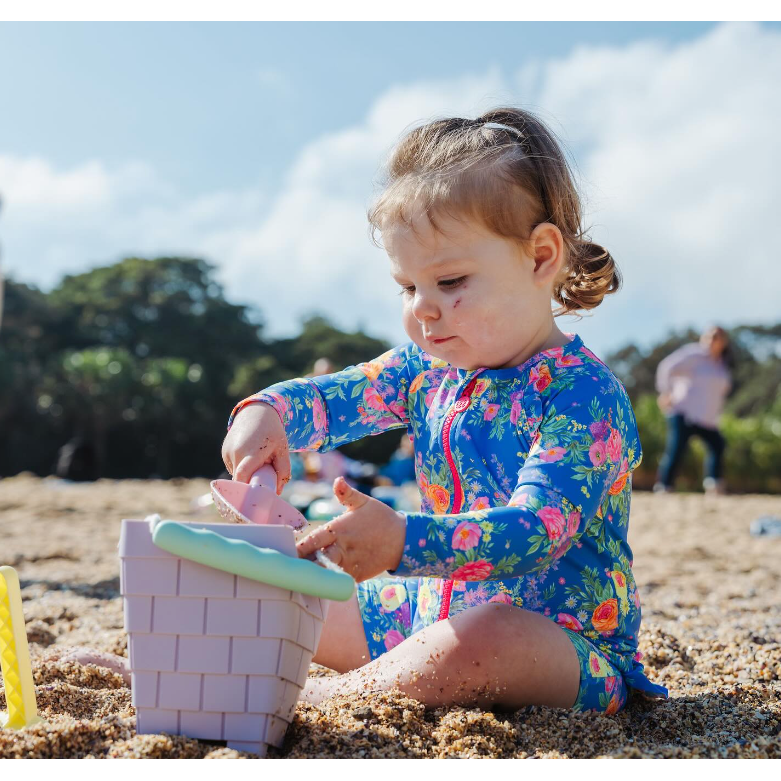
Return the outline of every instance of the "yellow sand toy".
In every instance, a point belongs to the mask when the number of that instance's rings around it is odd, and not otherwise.
[[[18,729],[40,722],[37,710],[22,604],[19,581],[16,571],[11,566],[0,566],[0,668],[2,673],[8,710],[7,714],[0,712],[0,727]]]

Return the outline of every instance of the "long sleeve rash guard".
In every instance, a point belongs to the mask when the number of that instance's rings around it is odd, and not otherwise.
[[[645,678],[636,648],[641,612],[627,537],[631,492],[631,473],[642,460],[634,412],[623,385],[575,334],[567,345],[539,352],[518,367],[464,371],[429,355],[412,342],[395,348],[376,359],[327,376],[281,382],[239,403],[230,419],[247,403],[266,402],[279,413],[292,450],[326,450],[394,428],[406,428],[415,446],[417,481],[422,500],[420,512],[408,514],[404,555],[393,576],[419,578],[417,621],[424,626],[478,604],[498,601],[535,611],[591,639],[621,669],[629,685],[657,695],[667,691]]]

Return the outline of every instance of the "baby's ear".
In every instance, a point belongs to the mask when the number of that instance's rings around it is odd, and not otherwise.
[[[560,272],[564,264],[566,252],[563,237],[559,228],[548,222],[536,226],[529,237],[529,253],[534,261],[534,272],[541,279],[554,279]]]

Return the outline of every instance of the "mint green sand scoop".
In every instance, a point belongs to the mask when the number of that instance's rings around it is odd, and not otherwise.
[[[210,530],[191,528],[173,521],[163,521],[153,526],[152,539],[155,545],[173,554],[213,568],[278,587],[309,595],[336,601],[347,601],[354,593],[355,581],[349,574],[326,569],[309,560],[291,557],[272,549],[259,548],[243,540],[228,539]]]

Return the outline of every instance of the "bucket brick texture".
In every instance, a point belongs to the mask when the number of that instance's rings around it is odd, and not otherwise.
[[[268,745],[281,746],[321,634],[328,601],[235,576],[177,557],[154,546],[148,522],[123,519],[120,542],[121,582],[132,679],[132,700],[137,712],[137,732],[180,734],[207,740],[225,740],[229,747],[265,756]],[[296,556],[293,530],[286,527],[188,523],[191,527],[209,529],[228,537]]]

